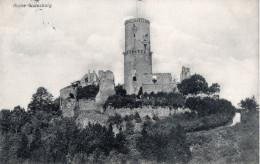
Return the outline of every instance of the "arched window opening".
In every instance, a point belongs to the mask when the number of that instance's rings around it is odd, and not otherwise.
[[[74,94],[70,93],[69,96],[70,98],[74,99],[75,98]]]
[[[137,81],[137,79],[135,75],[133,78],[133,81]]]

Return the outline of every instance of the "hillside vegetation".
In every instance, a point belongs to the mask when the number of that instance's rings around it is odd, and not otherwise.
[[[254,97],[241,100],[241,122],[231,127],[229,126],[236,111],[234,107],[228,100],[208,97],[201,97],[195,94],[202,93],[209,95],[220,91],[218,83],[213,84],[210,88],[201,75],[196,75],[189,80],[187,79],[178,86],[180,93],[173,92],[171,93],[144,94],[141,92],[137,95],[127,95],[124,89],[119,86],[116,89],[116,94],[108,99],[104,107],[112,106],[118,108],[124,106],[132,108],[145,106],[147,105],[155,108],[159,106],[171,107],[173,111],[178,107],[189,108],[191,112],[184,113],[160,118],[155,115],[152,117],[146,116],[142,119],[138,113],[128,115],[123,117],[118,114],[108,117],[104,127],[98,123],[93,124],[89,123],[86,127],[79,126],[75,120],[85,116],[70,118],[66,118],[62,116],[62,112],[59,107],[59,97],[55,101],[52,96],[45,88],[41,87],[37,89],[36,93],[32,95],[32,100],[29,104],[27,110],[19,106],[15,107],[13,110],[1,109],[0,114],[0,163],[80,163],[188,163],[257,163],[259,156],[259,139],[258,135],[259,129],[258,123],[259,119],[258,105]],[[85,98],[89,98],[96,94],[97,88],[89,87],[81,89],[81,96]],[[99,113],[99,119],[102,119],[102,113]],[[89,94],[83,90],[91,90]],[[190,98],[188,94],[194,94]]]
[[[248,117],[248,120],[243,120],[243,118],[241,123],[236,124],[236,125],[231,127],[227,126],[214,129],[207,131],[201,131],[193,133],[187,133],[187,141],[191,148],[191,159],[188,163],[250,163],[259,163],[259,112],[256,112],[249,116],[245,116],[248,114],[243,112],[241,117]]]

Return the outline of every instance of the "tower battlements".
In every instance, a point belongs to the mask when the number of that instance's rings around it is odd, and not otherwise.
[[[130,19],[125,21],[125,25],[127,25],[129,23],[133,23],[137,22],[146,23],[149,25],[150,25],[150,21],[143,18],[133,18],[135,19]]]

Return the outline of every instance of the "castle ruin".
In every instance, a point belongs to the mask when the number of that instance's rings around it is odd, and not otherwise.
[[[150,40],[150,22],[143,18],[133,18],[125,21],[125,51],[123,52],[124,58],[124,88],[128,94],[138,94],[141,90],[143,93],[171,92],[176,91],[177,85],[175,81],[173,81],[171,73],[153,73],[152,68],[152,56]],[[77,116],[82,124],[86,124],[88,122],[96,122],[95,118],[99,118],[102,117],[103,108],[102,107],[109,96],[115,94],[115,85],[113,72],[109,71],[103,71],[99,70],[97,75],[95,71],[91,72],[90,71],[79,80],[60,90],[60,106],[64,117],[72,117]],[[78,91],[82,88],[95,85],[99,88],[98,92],[94,98],[90,99],[78,98]],[[182,67],[181,80],[189,77],[190,75],[189,68]],[[166,112],[160,114],[164,115],[166,113],[170,113],[167,108]],[[153,110],[148,110],[150,114],[154,114]],[[107,112],[106,117],[110,114]]]
[[[180,82],[182,82],[182,81],[191,77],[190,70],[190,69],[191,68],[185,67],[183,65],[182,70],[180,77]]]

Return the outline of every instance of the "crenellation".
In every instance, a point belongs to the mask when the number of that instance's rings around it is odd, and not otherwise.
[[[150,21],[143,18],[135,18],[133,19],[127,20],[125,21],[125,25],[129,24],[127,23],[132,23],[136,22],[145,23],[149,25],[150,25]]]

